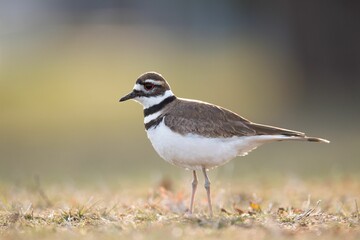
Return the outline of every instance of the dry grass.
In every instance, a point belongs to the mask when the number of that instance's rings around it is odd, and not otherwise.
[[[190,190],[180,190],[184,183],[166,181],[148,190],[142,183],[132,187],[128,184],[113,186],[57,186],[53,185],[43,187],[36,181],[28,185],[15,186],[8,184],[0,185],[0,239],[115,239],[122,238],[139,240],[144,239],[163,239],[167,238],[184,239],[200,239],[204,238],[215,239],[303,239],[359,239],[360,235],[358,206],[357,199],[360,193],[360,183],[354,179],[302,181],[292,179],[274,182],[265,181],[257,182],[247,181],[238,183],[234,186],[222,188],[219,184],[214,183],[213,194],[216,215],[212,218],[207,217],[206,201],[204,190],[199,188],[196,198],[196,215],[190,216],[184,214],[187,208]],[[168,189],[180,189],[174,192]]]

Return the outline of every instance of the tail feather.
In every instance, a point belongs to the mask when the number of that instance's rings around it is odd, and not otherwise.
[[[311,142],[315,142],[330,143],[330,141],[325,139],[314,137],[308,137],[302,132],[287,129],[275,127],[267,125],[258,124],[250,122],[248,125],[251,129],[255,130],[257,136],[258,135],[280,135],[285,136],[290,138],[285,138],[279,139],[277,139],[281,141],[284,140],[303,140]]]
[[[330,142],[329,140],[315,137],[305,137],[306,140],[310,142],[317,142],[326,143],[330,143]]]
[[[281,128],[265,125],[254,123],[249,123],[248,125],[251,129],[255,130],[257,135],[280,135],[298,137],[305,137],[305,133],[297,131]]]

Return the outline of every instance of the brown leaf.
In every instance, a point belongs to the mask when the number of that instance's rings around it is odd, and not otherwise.
[[[234,207],[234,210],[240,215],[244,214],[244,211],[239,208]]]
[[[221,209],[220,208],[221,212],[228,214],[230,214],[226,209],[222,208]]]
[[[292,211],[296,214],[302,214],[304,211],[298,208],[292,208]]]

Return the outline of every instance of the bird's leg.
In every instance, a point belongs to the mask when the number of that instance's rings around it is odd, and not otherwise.
[[[211,217],[212,216],[213,216],[212,206],[211,202],[210,191],[210,181],[207,175],[206,169],[204,168],[202,168],[203,173],[205,178],[205,185],[204,185],[207,192],[208,204]]]
[[[191,201],[190,206],[190,214],[192,214],[193,210],[194,198],[197,187],[198,182],[196,172],[197,171],[193,170],[193,174],[192,189]]]

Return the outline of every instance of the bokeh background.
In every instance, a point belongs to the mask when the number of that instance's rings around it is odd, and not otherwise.
[[[85,182],[123,180],[156,181],[165,177],[175,179],[185,177],[190,180],[190,173],[165,163],[154,151],[145,134],[141,106],[133,102],[119,103],[119,98],[130,91],[138,75],[151,70],[160,72],[170,83],[174,93],[181,97],[199,99],[226,107],[253,121],[307,132],[310,136],[318,136],[331,140],[331,144],[295,143],[276,143],[263,146],[246,157],[235,159],[227,165],[211,172],[212,178],[228,178],[239,179],[252,177],[275,176],[321,177],[356,175],[360,169],[359,139],[360,101],[360,1],[354,1],[215,1],[201,0],[197,1],[133,0],[118,1],[28,0],[0,0],[0,181],[25,181],[39,175],[45,182]]]

